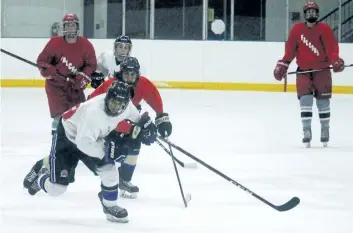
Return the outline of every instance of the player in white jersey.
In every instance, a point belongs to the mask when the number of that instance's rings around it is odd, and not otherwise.
[[[109,88],[108,92],[91,99],[72,108],[63,114],[58,126],[57,131],[54,135],[49,159],[39,173],[35,175],[33,181],[28,188],[28,192],[33,195],[42,190],[52,196],[57,196],[62,194],[66,191],[69,184],[69,175],[70,171],[75,169],[79,160],[87,157],[93,161],[96,166],[96,170],[101,180],[101,188],[100,197],[103,210],[106,215],[108,220],[118,222],[128,222],[128,214],[126,209],[117,206],[119,177],[116,172],[115,162],[122,162],[126,156],[140,148],[141,144],[151,145],[156,139],[157,132],[155,126],[148,115],[144,114],[140,116],[138,111],[131,101],[131,91],[129,85],[122,82],[116,81]],[[120,133],[128,126],[129,130],[128,134]]]
[[[120,64],[124,58],[130,55],[132,48],[132,41],[128,36],[122,35],[117,37],[114,43],[114,47],[113,51],[108,51],[101,53],[97,59],[97,67],[96,71],[92,75],[91,87],[96,88],[102,83],[109,78],[114,76],[115,73],[120,71]]]
[[[114,73],[120,71],[120,64],[125,57],[130,55],[132,47],[132,41],[128,36],[122,35],[115,39],[114,43],[113,52],[104,52],[98,57],[97,62],[97,67],[96,71],[91,74],[91,87],[96,88],[108,78],[113,77]],[[36,162],[34,172],[38,173],[41,166],[43,166],[43,159],[41,159]],[[84,157],[81,161],[93,172],[97,175],[95,171],[90,167],[90,161],[86,160]],[[73,170],[71,174],[70,173],[71,181],[69,182],[73,183],[75,175]],[[24,178],[24,187],[28,186],[29,181]],[[60,116],[59,114],[57,117],[56,124]]]

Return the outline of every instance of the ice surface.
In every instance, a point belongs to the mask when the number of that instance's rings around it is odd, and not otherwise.
[[[238,182],[275,204],[283,204],[294,196],[300,197],[301,203],[295,208],[287,212],[277,212],[212,172],[201,166],[196,170],[179,168],[184,191],[193,195],[187,210],[183,206],[171,158],[157,145],[143,147],[133,182],[141,187],[139,198],[135,200],[120,199],[119,203],[129,211],[130,222],[124,225],[107,222],[101,208],[97,195],[101,183],[80,163],[76,173],[76,182],[68,187],[68,192],[59,197],[50,197],[42,192],[32,198],[22,189],[22,179],[36,161],[49,153],[51,138],[50,132],[51,126],[44,89],[10,89],[2,89],[1,104],[2,141],[1,146],[1,233],[34,232],[49,232],[53,233],[74,232],[91,233],[95,232],[162,233],[234,232],[251,233],[353,233],[353,227],[353,99],[353,95],[335,95],[332,102],[331,141],[328,148],[322,148],[319,139],[318,113],[314,110],[312,148],[304,148],[301,143],[302,134],[298,102],[294,93],[227,92],[205,91],[161,90],[165,105],[165,111],[169,113],[173,126],[173,133],[170,140],[231,177]],[[188,157],[174,151],[180,160],[191,162]]]

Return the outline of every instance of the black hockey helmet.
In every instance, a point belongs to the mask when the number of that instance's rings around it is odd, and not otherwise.
[[[308,1],[303,7],[303,10],[304,18],[307,22],[312,23],[314,23],[318,21],[319,15],[319,10],[320,12],[319,6],[318,4],[312,1]],[[314,8],[315,12],[309,12],[307,11]]]
[[[132,49],[132,42],[129,36],[124,35],[120,35],[122,36],[117,37],[114,43],[114,55],[120,63],[125,57],[129,56]]]
[[[125,57],[121,63],[120,66],[120,74],[118,75],[118,79],[121,81],[128,83],[130,85],[135,86],[137,83],[140,76],[140,65],[138,59],[135,57],[130,57],[132,56],[128,57]]]
[[[126,108],[127,107],[131,97],[131,92],[130,90],[131,88],[127,83],[116,80],[109,87],[107,93],[105,97],[105,111],[107,115],[112,116],[116,116],[122,113]]]

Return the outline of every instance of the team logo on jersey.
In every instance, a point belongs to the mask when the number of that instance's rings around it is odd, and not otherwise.
[[[62,170],[60,174],[60,178],[61,177],[65,178],[68,177],[68,171],[66,170]]]
[[[320,55],[318,49],[309,41],[308,40],[302,33],[301,36],[301,40],[312,52],[318,56]]]
[[[77,72],[77,68],[70,62],[69,62],[67,58],[63,56],[62,58],[61,56],[61,62],[73,73],[71,74],[76,74]]]

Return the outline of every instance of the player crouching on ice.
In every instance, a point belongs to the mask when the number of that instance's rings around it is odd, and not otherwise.
[[[107,92],[103,94],[78,105],[65,112],[59,122],[57,130],[53,137],[52,147],[50,153],[49,159],[37,174],[33,177],[31,182],[26,185],[29,193],[33,195],[42,190],[52,196],[57,196],[63,194],[66,190],[70,182],[69,177],[70,172],[75,169],[80,159],[88,157],[96,164],[96,171],[101,180],[101,191],[99,196],[105,214],[110,221],[123,222],[128,222],[128,214],[125,208],[117,206],[119,180],[116,170],[115,163],[124,161],[125,157],[137,153],[142,143],[146,145],[150,145],[156,140],[157,134],[157,129],[147,114],[140,115],[138,110],[133,104],[131,100],[131,88],[127,83],[116,81],[111,84]],[[124,133],[128,130],[128,135]],[[122,134],[117,133],[122,131]]]
[[[133,89],[132,103],[139,109],[141,109],[140,102],[144,99],[156,113],[155,123],[161,136],[166,137],[170,136],[172,132],[172,125],[169,119],[169,115],[163,111],[163,104],[162,99],[158,90],[150,80],[140,74],[140,64],[136,57],[129,56],[124,58],[120,65],[120,71],[115,73],[115,76],[100,84],[91,94],[88,98],[94,98],[99,95],[106,92],[111,83],[117,80],[122,81],[130,85]],[[119,172],[120,182],[119,187],[121,196],[127,198],[136,198],[139,191],[139,187],[131,183],[132,178],[137,163],[138,155],[130,155],[124,160],[119,168]]]
[[[298,74],[296,81],[297,95],[300,101],[301,115],[304,136],[302,141],[308,148],[312,139],[311,123],[312,119],[312,114],[313,98],[316,97],[316,105],[318,109],[321,126],[321,136],[320,140],[325,147],[329,141],[330,101],[332,94],[332,83],[331,72],[328,68],[331,64],[334,72],[340,72],[344,70],[344,62],[339,56],[339,46],[332,30],[328,24],[322,22],[318,22],[319,14],[319,6],[313,2],[309,2],[304,5],[303,10],[305,22],[296,23],[292,28],[285,46],[285,54],[282,59],[278,61],[274,71],[274,77],[279,81],[286,77],[289,65],[295,57],[298,65],[298,71],[327,68],[322,71]]]

